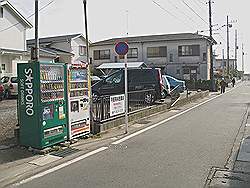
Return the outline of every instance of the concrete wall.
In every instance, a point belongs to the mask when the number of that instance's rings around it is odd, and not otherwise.
[[[8,29],[4,31],[0,32],[0,48],[4,48],[18,50],[22,50],[22,51],[26,50],[26,31],[23,25],[21,24],[19,24],[15,26]],[[4,8],[3,9],[3,18],[0,18],[0,30],[2,30],[11,26],[12,26],[20,21],[18,20]]]

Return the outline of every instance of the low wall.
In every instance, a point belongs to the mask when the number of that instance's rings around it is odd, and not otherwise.
[[[171,104],[169,103],[164,103],[166,104],[162,104],[155,106],[150,107],[145,109],[138,112],[131,113],[128,118],[129,122],[132,122],[146,117],[157,113],[159,112],[168,111],[171,109]],[[103,132],[109,129],[120,126],[120,125],[124,124],[124,117],[122,117],[115,119],[101,124],[97,124],[95,125],[97,129],[96,130],[95,132]],[[193,101],[203,98],[209,95],[209,91],[202,91],[190,96],[187,98],[182,98],[177,101],[174,106],[175,107],[182,106]]]

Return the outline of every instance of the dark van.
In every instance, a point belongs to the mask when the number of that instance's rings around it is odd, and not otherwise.
[[[128,88],[129,96],[137,96],[135,95],[129,95],[132,93],[136,93],[136,91],[145,91],[149,90],[154,91],[150,93],[152,96],[153,102],[162,98],[161,92],[162,90],[162,79],[160,69],[154,68],[144,68],[142,69],[128,69]],[[119,70],[112,74],[107,77],[101,81],[97,83],[92,86],[92,92],[94,97],[96,96],[111,95],[120,94],[124,93],[124,70]]]

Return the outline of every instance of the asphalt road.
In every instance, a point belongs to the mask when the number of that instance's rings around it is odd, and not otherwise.
[[[245,83],[244,85],[186,113],[159,126],[130,139],[118,145],[113,145],[104,151],[42,177],[21,185],[18,187],[31,188],[55,187],[64,188],[68,187],[81,188],[116,188],[120,187],[133,188],[169,188],[198,188],[203,187],[211,167],[215,166],[223,168],[228,158],[244,114],[246,110],[246,103],[250,103],[250,83]]]

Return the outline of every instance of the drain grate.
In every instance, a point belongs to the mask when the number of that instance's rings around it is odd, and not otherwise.
[[[71,148],[67,148],[65,149],[51,153],[50,155],[51,155],[59,157],[65,157],[80,151],[79,149]]]

